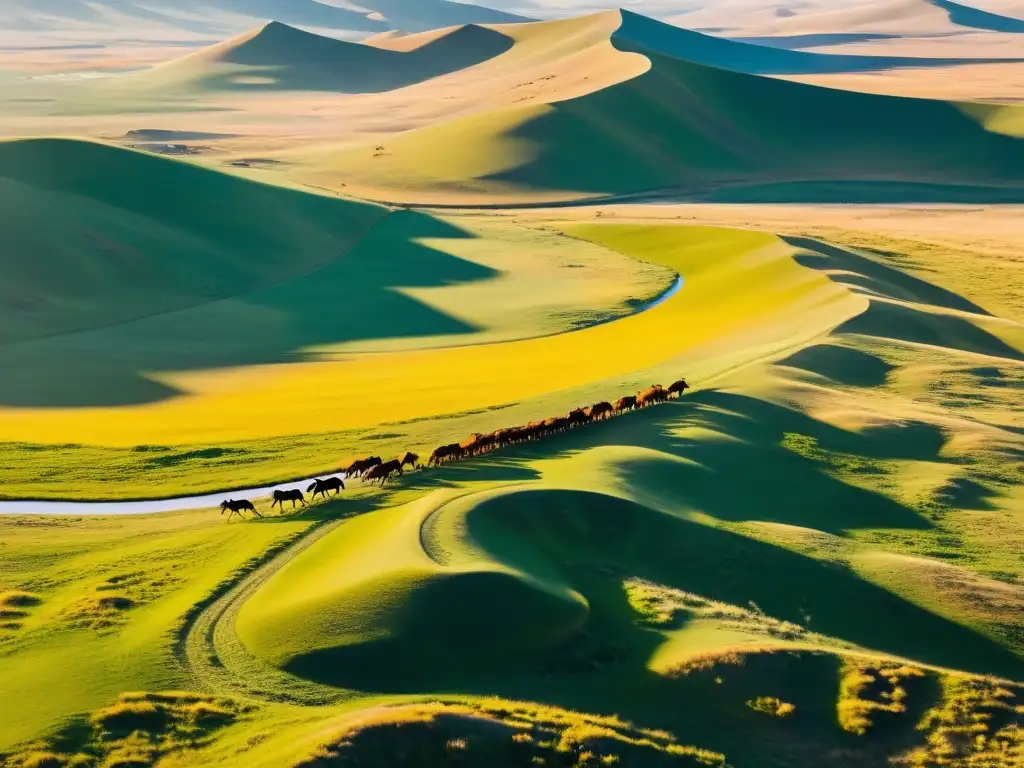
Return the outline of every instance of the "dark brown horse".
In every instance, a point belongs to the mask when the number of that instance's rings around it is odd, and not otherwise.
[[[459,444],[465,455],[470,456],[480,455],[489,451],[495,447],[497,441],[497,437],[496,433],[474,433],[470,438]]]
[[[461,458],[465,454],[459,443],[453,443],[438,447],[432,454],[428,462],[428,466],[438,466],[449,461]]]
[[[614,412],[614,408],[612,404],[605,401],[601,401],[587,408],[586,412],[591,421],[603,420],[611,416]]]
[[[378,466],[383,463],[382,459],[376,456],[372,456],[354,461],[349,467],[344,470],[344,475],[349,478],[354,477],[360,477],[373,467]]]
[[[400,460],[400,465],[402,468],[409,466],[414,469],[419,468],[420,456],[411,452],[406,452]]]
[[[317,479],[307,488],[307,492],[313,492],[311,497],[314,501],[317,495],[323,495],[326,500],[329,491],[333,490],[337,496],[345,487],[343,481],[337,477],[332,477],[325,480]]]
[[[614,406],[615,411],[619,413],[631,410],[637,407],[637,397],[633,395],[623,397],[617,400]]]
[[[653,385],[653,386],[637,395],[637,406],[642,407],[667,401],[669,398],[669,392],[660,385]]]
[[[244,520],[244,511],[251,511],[256,517],[263,517],[256,509],[252,502],[245,500],[237,500],[230,499],[223,501],[220,505],[222,517],[225,511],[229,512],[227,520],[230,521],[233,515],[238,514],[240,518]]]
[[[304,506],[308,506],[301,490],[297,489],[289,490],[274,490],[272,495],[273,499],[271,508],[280,503],[282,511],[284,501],[291,501],[293,510],[298,502]]]
[[[365,475],[363,480],[369,483],[379,479],[382,486],[394,474],[402,475],[403,473],[401,462],[397,459],[372,467]]]
[[[680,379],[668,386],[668,392],[677,398],[682,396],[685,391],[691,388],[685,380],[686,379]]]
[[[577,408],[567,413],[567,418],[571,427],[581,426],[589,422],[590,420],[585,408]]]

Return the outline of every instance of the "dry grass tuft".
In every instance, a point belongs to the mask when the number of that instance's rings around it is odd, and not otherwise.
[[[613,765],[723,766],[726,758],[721,754],[677,743],[669,733],[639,729],[615,717],[600,717],[543,706],[489,699],[472,705],[439,703],[381,709],[349,725],[294,768],[327,768],[333,766],[375,766],[389,764],[401,753],[404,764],[425,768],[456,765],[508,768],[527,765],[543,765],[552,768],[596,768]]]
[[[902,714],[906,712],[905,700],[908,694],[904,686],[906,680],[924,677],[924,672],[916,667],[895,662],[863,662],[847,660],[843,666],[837,710],[838,721],[842,728],[851,733],[863,735],[874,725],[874,716],[879,713]]]
[[[747,702],[747,706],[757,712],[781,718],[789,716],[794,713],[796,708],[793,704],[782,701],[776,697],[759,697]]]
[[[53,744],[36,744],[15,755],[0,758],[0,764],[7,768],[149,768],[171,753],[200,746],[211,740],[216,730],[235,721],[247,709],[235,702],[203,694],[180,692],[149,693],[132,692],[122,694],[116,702],[92,714],[76,743],[61,742],[59,749]]]
[[[699,595],[660,585],[640,579],[629,579],[624,584],[629,604],[641,617],[641,622],[649,626],[662,627],[673,627],[683,620],[693,618],[721,620],[728,628],[787,641],[805,641],[818,638],[802,626],[767,616],[755,605],[746,608],[705,598]]]
[[[669,678],[678,678],[697,673],[710,671],[721,666],[736,666],[741,667],[745,665],[749,653],[771,653],[770,649],[745,648],[741,650],[724,648],[709,652],[692,656],[681,662],[665,670],[662,674]]]
[[[940,702],[925,714],[917,729],[926,733],[925,744],[902,757],[901,762],[914,768],[1010,768],[1024,764],[1024,698],[1021,687],[988,678],[971,678],[947,674],[942,679],[943,696]]]

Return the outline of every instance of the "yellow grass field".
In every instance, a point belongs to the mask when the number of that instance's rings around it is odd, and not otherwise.
[[[322,362],[187,373],[150,374],[158,381],[185,393],[158,404],[110,408],[2,410],[0,440],[56,443],[83,442],[120,446],[145,443],[172,444],[271,438],[296,433],[296,426],[315,422],[321,430],[366,427],[504,404],[587,385],[664,364],[685,355],[706,370],[716,366],[697,357],[714,339],[719,370],[797,343],[842,322],[864,305],[823,276],[798,266],[786,244],[770,236],[733,231],[682,227],[649,234],[642,229],[598,225],[569,230],[569,234],[599,241],[671,269],[684,277],[683,289],[665,303],[639,315],[589,329],[538,339],[460,348],[367,354],[332,354],[329,348],[318,350]],[[730,285],[726,300],[719,299],[724,284]]]

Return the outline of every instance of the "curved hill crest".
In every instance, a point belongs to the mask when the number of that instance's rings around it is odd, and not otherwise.
[[[728,39],[661,22],[649,17],[624,9],[618,12],[621,16],[621,25],[611,38],[654,52],[693,62],[746,73],[772,75],[798,75],[891,70],[901,68],[918,68],[989,62],[987,58],[936,58],[823,53],[795,50]]]
[[[617,12],[622,22],[609,41],[617,53],[647,59],[646,71],[611,86],[561,101],[509,106],[416,129],[368,147],[321,151],[305,160],[314,167],[300,176],[314,184],[337,189],[339,182],[373,200],[436,203],[486,199],[508,203],[572,200],[658,192],[707,196],[753,195],[757,199],[815,199],[819,193],[851,202],[875,199],[944,201],[1024,199],[1024,143],[1015,138],[1018,108],[1004,107],[996,119],[976,105],[849,92],[722,69],[717,48],[710,46],[713,62],[682,59],[692,34],[625,12]],[[794,52],[763,50],[764,59]],[[652,44],[675,55],[650,49]]]
[[[512,47],[513,41],[494,29],[473,24],[447,28],[431,35],[420,46],[397,51],[385,46],[386,40],[374,45],[349,42],[319,35],[274,21],[258,29],[151,70],[121,79],[115,86],[126,85],[133,89],[172,88],[191,90],[277,90],[335,91],[346,93],[372,93],[392,90],[473,66],[501,54]],[[418,34],[400,38],[405,48]]]

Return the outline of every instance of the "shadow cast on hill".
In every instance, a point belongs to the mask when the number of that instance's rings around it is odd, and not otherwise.
[[[929,4],[946,12],[951,22],[960,26],[989,31],[1019,34],[1024,34],[1024,20],[1004,16],[968,6],[949,0],[926,0]]]
[[[772,45],[705,34],[663,23],[639,14],[622,11],[622,24],[612,37],[614,43],[622,47],[634,47],[638,53],[653,53],[699,64],[758,75],[806,75],[888,71],[906,68],[918,69],[990,62],[989,58],[941,58],[829,53],[798,50],[777,43]],[[856,42],[887,37],[885,35],[842,34],[838,35],[807,35],[794,38],[806,46],[831,42]]]
[[[811,616],[815,632],[924,662],[981,672],[1012,675],[1020,671],[1020,661],[1006,649],[969,629],[924,610],[838,566],[615,497],[582,491],[525,490],[485,500],[467,514],[465,536],[491,560],[528,575],[528,584],[552,584],[582,596],[587,607],[586,622],[539,649],[533,631],[545,631],[527,603],[507,601],[485,607],[480,587],[494,579],[492,571],[463,572],[461,580],[483,579],[479,585],[461,584],[463,600],[454,605],[432,589],[413,592],[391,625],[395,630],[380,639],[303,654],[286,665],[289,672],[320,682],[374,692],[403,693],[421,690],[489,695],[540,701],[582,711],[616,714],[647,726],[668,728],[682,738],[735,755],[735,726],[746,719],[744,709],[749,686],[768,685],[770,691],[798,697],[821,740],[836,745],[850,740],[834,723],[839,660],[827,655],[786,672],[788,653],[779,654],[766,670],[728,672],[730,693],[706,691],[702,702],[744,694],[733,706],[681,706],[701,689],[701,680],[666,678],[648,669],[648,662],[667,638],[659,630],[642,625],[626,597],[621,580],[633,577],[741,607],[753,603],[768,616],[802,625]],[[496,629],[486,623],[497,609],[510,633],[495,648],[487,641]],[[783,743],[756,745],[776,758],[789,749]],[[675,629],[686,629],[689,619],[684,617]],[[913,706],[928,706],[929,697]]]
[[[893,299],[937,306],[969,313],[988,315],[987,311],[959,295],[907,273],[885,265],[849,249],[809,237],[783,236],[783,240],[798,251],[795,260],[802,265],[821,271],[829,272],[830,279],[841,284],[856,286],[877,295]]]
[[[895,367],[876,356],[860,350],[831,344],[817,344],[802,349],[790,356],[774,364],[797,369],[820,375],[840,384],[862,387],[872,387],[884,385],[888,375]]]
[[[839,326],[835,333],[859,334],[947,348],[1019,361],[1024,359],[1021,352],[971,320],[970,315],[991,317],[987,311],[957,294],[850,250],[810,238],[789,236],[782,239],[798,250],[794,258],[799,264],[826,273],[834,282],[849,286],[870,298],[868,309]],[[939,311],[930,311],[930,307],[962,313],[966,316]]]
[[[316,348],[356,340],[471,333],[478,329],[402,293],[400,288],[444,286],[493,278],[498,272],[422,244],[424,238],[470,238],[469,233],[422,213],[403,211],[390,214],[350,251],[317,269],[273,285],[220,300],[109,327],[0,346],[0,365],[6,373],[0,380],[0,404],[25,407],[73,407],[138,404],[158,401],[179,394],[175,389],[146,376],[146,372],[190,370],[313,360],[320,356]]]
[[[728,183],[686,195],[672,195],[681,200],[693,202],[747,204],[772,204],[803,203],[826,204],[1007,204],[1024,202],[1024,186],[1019,186],[1019,180],[1007,185],[962,184],[906,180],[870,179],[857,179],[850,174],[851,178],[824,178],[758,182],[754,179],[733,184]]]
[[[766,196],[770,199],[821,202],[830,188],[842,202],[860,202],[884,191],[886,198],[911,201],[923,195],[937,201],[971,199],[1024,200],[1024,141],[989,131],[951,103],[836,90],[709,67],[650,53],[651,68],[642,75],[594,93],[552,104],[546,111],[520,122],[504,138],[527,142],[538,151],[518,165],[481,178],[529,190],[573,190],[615,197],[655,196],[705,200]],[[618,43],[620,50],[634,52],[630,46]]]

